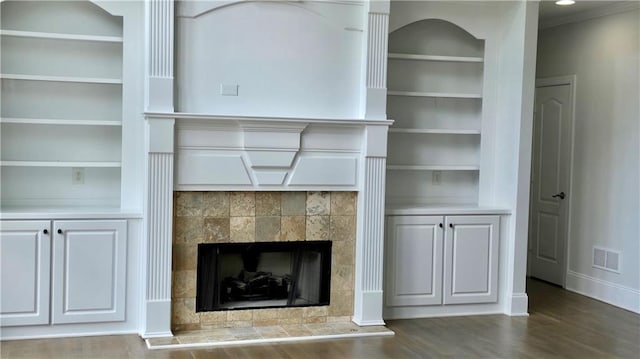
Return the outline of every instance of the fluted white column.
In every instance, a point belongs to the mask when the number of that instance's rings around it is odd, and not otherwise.
[[[364,117],[367,119],[386,119],[386,101],[387,91],[386,87],[387,67],[388,39],[389,13],[389,1],[386,0],[382,1],[371,0],[368,5],[367,23],[365,56],[366,79],[363,102],[364,106]]]
[[[387,124],[378,126],[367,126],[365,132],[365,143],[361,166],[361,187],[358,197],[358,215],[356,249],[356,264],[354,314],[353,321],[359,325],[383,325],[382,313],[383,309],[383,274],[384,252],[384,228],[387,133],[388,129]]]
[[[146,228],[146,266],[144,316],[142,331],[143,337],[152,337],[171,336],[171,273],[172,251],[173,172],[173,136],[174,120],[148,118],[146,132],[147,154],[147,198],[145,218]],[[146,71],[146,112],[173,112],[173,80],[174,0],[146,0],[146,13],[147,64]]]

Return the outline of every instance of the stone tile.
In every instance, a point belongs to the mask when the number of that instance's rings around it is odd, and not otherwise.
[[[227,329],[227,324],[226,320],[224,321],[213,323],[201,323],[201,326],[202,330],[206,330],[208,331],[216,329]]]
[[[271,216],[269,217],[256,217],[255,228],[256,228],[255,239],[256,242],[264,242],[279,241],[281,236],[280,228],[281,224],[281,216]]]
[[[306,213],[308,216],[317,215],[330,215],[330,199],[331,197],[330,192],[323,191],[321,192],[308,192],[306,202]]]
[[[233,310],[231,311],[227,311],[227,321],[249,321],[253,320],[253,311],[251,310]]]
[[[161,338],[148,338],[148,340],[152,346],[167,345],[174,345],[179,344],[179,342],[176,337],[163,337]]]
[[[230,199],[229,192],[221,192],[215,191],[213,192],[205,192],[203,196],[203,216],[206,217],[221,217],[221,218],[230,216]]]
[[[330,216],[307,216],[306,221],[306,241],[313,241],[320,240],[324,241],[329,240],[330,236]]]
[[[327,316],[327,323],[351,323],[352,318],[350,317],[352,316]]]
[[[331,206],[330,204],[331,215],[356,215],[357,201],[357,192],[331,192]]]
[[[306,216],[282,216],[281,219],[281,241],[300,241],[305,240],[306,232],[306,226],[305,224],[306,220]]]
[[[302,319],[302,323],[326,323],[326,317],[322,316],[324,317],[303,317]]]
[[[300,324],[302,323],[302,318],[301,316],[299,317],[282,317],[277,319],[279,325],[283,325]]]
[[[331,216],[330,221],[331,230],[330,235],[332,241],[355,241],[356,231],[356,216]]]
[[[204,222],[203,218],[199,217],[174,217],[174,243],[178,244],[181,243],[188,243],[195,244],[203,242],[204,237],[203,232],[203,228]]]
[[[334,265],[353,266],[355,262],[355,242],[349,241],[333,241],[332,244],[332,266]]]
[[[281,325],[282,329],[286,331],[290,336],[295,337],[311,336],[313,332],[306,327],[302,325],[296,324],[293,325]]]
[[[230,218],[218,218],[211,217],[203,219],[204,225],[204,236],[205,238],[203,242],[210,243],[221,243],[230,242]]]
[[[199,328],[199,317],[195,311],[195,297],[193,298],[179,298],[172,300],[172,325],[185,324],[192,324],[197,323]]]
[[[303,310],[302,314],[303,318],[310,317],[312,317],[327,316],[328,312],[328,306],[316,306],[314,307],[307,307],[303,308]]]
[[[172,293],[172,298],[188,298],[196,296],[196,270],[173,270]]]
[[[212,311],[210,312],[202,312],[198,313],[200,320],[201,324],[203,324],[222,323],[226,321],[227,316],[227,312],[221,311]]]
[[[255,216],[256,205],[255,200],[255,192],[249,192],[244,191],[240,192],[230,192],[230,217],[240,217]]]
[[[207,337],[201,334],[195,334],[193,335],[180,335],[176,336],[176,338],[179,342],[181,344],[197,344],[206,343],[207,341]]]
[[[233,321],[231,322],[227,321],[224,326],[227,328],[231,329],[242,328],[252,328],[253,326],[253,321]]]
[[[272,319],[277,319],[280,312],[276,309],[264,309],[262,310],[256,310],[254,313],[253,317],[254,321]]]
[[[331,289],[332,293],[335,291],[354,290],[354,273],[352,265],[332,265],[331,272]]]
[[[281,192],[281,210],[282,216],[298,216],[306,214],[306,192]]]
[[[279,320],[275,318],[274,319],[270,319],[256,320],[253,321],[253,326],[256,327],[270,326],[274,326],[279,324]]]
[[[177,333],[183,332],[187,332],[192,333],[201,330],[201,328],[200,323],[183,323],[181,324],[173,324],[172,326],[172,330]]]
[[[256,217],[230,217],[230,242],[255,242]]]
[[[184,244],[174,244],[172,248],[172,266],[173,270],[195,270],[197,267],[197,244],[193,243],[186,243]]]
[[[282,327],[278,326],[263,326],[261,327],[255,327],[256,331],[261,337],[262,338],[281,338],[286,337],[289,335],[288,334]]]
[[[329,307],[329,316],[342,316],[353,315],[353,290],[345,290],[343,291],[332,291],[331,296],[331,303]]]
[[[281,216],[281,197],[280,192],[256,192],[255,198],[256,204],[256,209],[255,216]]]
[[[202,217],[203,199],[203,192],[189,192],[181,191],[179,192],[175,192],[174,196],[175,210],[175,215],[178,217]]]

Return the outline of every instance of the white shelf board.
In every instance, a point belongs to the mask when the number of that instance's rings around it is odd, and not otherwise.
[[[387,170],[396,170],[419,171],[475,171],[479,170],[479,166],[475,165],[396,165],[390,164],[392,165],[387,165]]]
[[[389,53],[387,57],[390,59],[409,60],[424,61],[455,62],[476,63],[482,63],[484,58],[480,57],[453,56],[426,55],[422,54],[393,53]]]
[[[11,167],[81,167],[104,168],[116,168],[121,167],[121,162],[117,161],[103,161],[99,162],[83,161],[18,161],[4,160],[0,162],[0,166]]]
[[[440,134],[463,135],[478,135],[482,134],[480,130],[466,129],[429,129],[407,128],[390,128],[389,131],[390,133],[411,134]]]
[[[48,125],[67,125],[90,126],[120,126],[122,125],[121,121],[113,120],[80,120],[58,119],[47,119],[25,118],[0,118],[0,123],[25,124]]]
[[[0,30],[0,35],[4,36],[21,37],[29,38],[50,39],[69,40],[84,41],[99,42],[120,43],[124,42],[122,37],[112,36],[88,35],[59,33],[25,31],[15,30]]]
[[[431,204],[395,204],[386,206],[385,214],[388,215],[468,215],[510,215],[512,211],[506,208],[496,207],[480,206],[473,204],[458,204],[435,203]]]
[[[430,92],[401,91],[389,91],[386,93],[390,96],[395,96],[418,97],[427,97],[450,98],[458,98],[479,99],[483,98],[481,94],[459,93]]]
[[[127,219],[142,218],[142,213],[138,211],[122,209],[118,207],[82,206],[42,207],[24,206],[11,206],[7,207],[3,206],[0,210],[0,219],[7,219],[17,220],[28,219],[44,219],[48,220],[63,219]]]
[[[0,78],[3,79],[19,80],[32,81],[60,82],[83,83],[108,84],[122,84],[122,80],[115,78],[96,78],[80,77],[58,76],[35,75],[13,74],[0,74]]]

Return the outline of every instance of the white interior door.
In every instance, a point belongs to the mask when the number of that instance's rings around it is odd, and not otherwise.
[[[531,187],[531,198],[529,250],[529,275],[553,283],[564,286],[566,267],[566,258],[565,254],[567,235],[571,151],[571,133],[573,113],[572,81],[559,81],[555,84],[544,81],[536,86],[536,99],[534,119],[534,130]]]

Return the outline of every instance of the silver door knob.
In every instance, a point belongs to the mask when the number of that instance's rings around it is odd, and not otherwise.
[[[554,198],[560,198],[562,201],[566,196],[564,192],[559,192],[561,193],[558,193],[554,195],[551,196]]]

